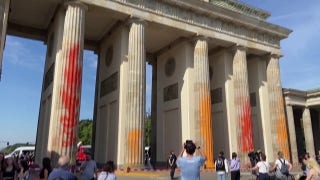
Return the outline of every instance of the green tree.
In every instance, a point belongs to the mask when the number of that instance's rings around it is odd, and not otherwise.
[[[83,145],[91,145],[92,143],[92,133],[93,121],[89,119],[84,119],[86,120],[81,120],[79,123],[79,141],[81,141]]]
[[[145,121],[145,146],[150,146],[151,140],[151,117],[150,113],[147,113],[147,115]]]

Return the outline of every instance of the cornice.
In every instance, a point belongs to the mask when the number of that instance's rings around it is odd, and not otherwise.
[[[133,7],[137,10],[144,12],[150,13],[185,23],[201,27],[202,28],[229,35],[235,37],[265,45],[279,49],[280,47],[280,40],[287,37],[290,34],[291,30],[286,29],[249,16],[241,15],[237,12],[226,9],[214,4],[197,0],[126,0],[108,0],[126,6]]]
[[[225,8],[229,10],[235,11],[240,13],[246,15],[262,20],[266,20],[270,15],[270,13],[261,9],[251,6],[242,2],[240,2],[232,0],[210,0],[208,1],[212,4],[214,4],[223,8]]]

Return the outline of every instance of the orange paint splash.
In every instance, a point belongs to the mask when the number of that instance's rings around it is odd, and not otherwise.
[[[288,144],[288,137],[286,123],[284,112],[283,101],[282,97],[280,98],[279,98],[276,109],[276,115],[277,115],[276,119],[276,123],[275,123],[277,135],[276,141],[278,146],[279,146],[279,150],[283,152],[285,157],[288,158],[290,158],[290,156]]]
[[[213,167],[214,169],[213,156],[213,141],[212,130],[211,111],[211,100],[209,95],[204,95],[204,96],[200,101],[199,105],[200,115],[200,136],[202,140],[203,148],[208,160],[207,160],[206,164],[206,168],[212,169]]]
[[[130,164],[133,164],[138,163],[140,154],[141,154],[142,150],[142,138],[143,134],[141,130],[137,129],[133,130],[131,130],[128,134],[127,141],[128,147],[127,151],[127,155],[128,161],[126,161]]]

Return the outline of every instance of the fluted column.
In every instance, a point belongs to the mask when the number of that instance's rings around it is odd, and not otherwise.
[[[249,94],[248,73],[247,67],[246,50],[244,47],[239,47],[235,47],[235,52],[233,62],[234,91],[235,115],[237,122],[238,148],[238,153],[242,159],[247,159],[247,153],[254,148],[253,143],[252,127],[251,110]]]
[[[290,144],[291,153],[292,161],[294,165],[298,165],[299,161],[298,160],[298,153],[296,139],[296,133],[295,129],[294,118],[293,109],[291,105],[286,105],[287,118],[288,130],[289,130]]]
[[[146,67],[145,55],[144,22],[138,19],[132,19],[130,26],[129,35],[128,62],[129,67],[128,78],[128,82],[127,105],[127,126],[126,131],[127,145],[126,152],[126,164],[129,166],[142,166],[144,163],[144,132],[145,110],[145,90],[146,86],[145,79],[145,65]]]
[[[77,147],[76,146],[78,138],[77,137],[77,133],[80,107],[81,89],[82,75],[84,36],[85,14],[87,7],[83,4],[76,1],[68,1],[66,4],[66,11],[64,24],[61,50],[57,53],[56,57],[54,77],[52,110],[51,115],[48,148],[54,163],[57,161],[58,156],[65,155],[69,157],[72,163],[75,163]]]
[[[272,143],[275,155],[273,157],[277,157],[276,153],[279,151],[283,152],[285,157],[288,158],[290,157],[289,151],[288,138],[287,128],[286,124],[284,106],[283,98],[281,81],[280,76],[279,59],[279,55],[271,55],[267,67],[267,77],[269,97],[269,102],[271,129],[271,137],[273,137]]]
[[[7,23],[8,19],[9,12],[10,0],[0,0],[0,79],[1,81],[2,67],[2,62],[4,47],[5,42],[6,38]]]
[[[194,60],[195,82],[195,95],[196,101],[195,99],[196,104],[195,108],[196,112],[195,111],[196,116],[195,118],[197,127],[196,128],[196,142],[200,143],[201,147],[206,155],[208,159],[206,163],[206,168],[214,168],[213,157],[213,145],[212,126],[211,107],[210,84],[209,72],[208,49],[208,42],[204,39],[197,39],[196,42],[194,52]]]
[[[303,130],[305,139],[306,151],[312,156],[316,155],[315,154],[314,140],[313,135],[312,124],[310,112],[309,107],[306,107],[303,112]]]

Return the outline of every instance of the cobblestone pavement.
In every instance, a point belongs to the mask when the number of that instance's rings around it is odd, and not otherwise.
[[[118,173],[117,178],[119,180],[149,180],[153,179],[158,180],[170,180],[169,173],[169,171],[166,171],[162,172],[136,172],[125,174]],[[213,180],[217,179],[216,174],[215,172],[201,172],[201,180]],[[255,179],[255,177],[247,173],[243,174],[242,173],[241,179],[246,180]],[[180,173],[176,173],[175,175],[175,179],[178,180],[180,180]],[[230,174],[229,174],[227,179],[230,179]]]

